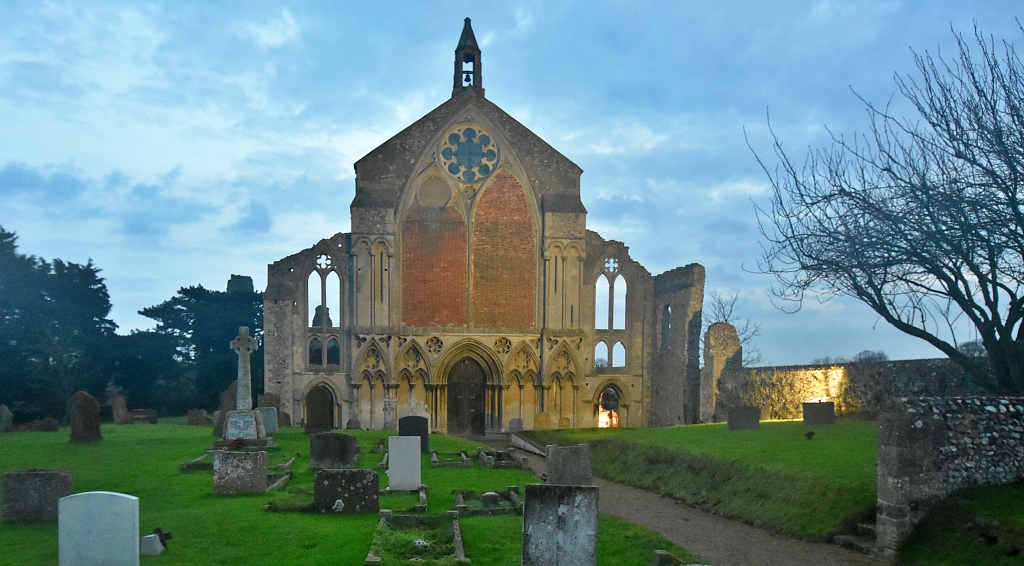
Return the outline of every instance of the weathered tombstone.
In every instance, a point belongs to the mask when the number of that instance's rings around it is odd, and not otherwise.
[[[346,434],[325,432],[310,435],[310,449],[309,464],[311,469],[336,469],[351,468],[355,466],[359,450],[357,445],[356,438]]]
[[[534,430],[551,430],[551,416],[547,413],[539,413],[535,415],[534,422]]]
[[[738,407],[732,407],[728,408],[727,425],[728,430],[737,430],[758,429],[759,425],[761,410],[759,407],[747,406],[740,406]]]
[[[526,488],[523,516],[522,566],[595,566],[597,555],[598,515],[598,488],[593,486],[528,484]]]
[[[125,397],[121,395],[114,395],[111,399],[111,405],[112,417],[114,424],[121,425],[126,424],[130,424],[131,420],[128,411]]]
[[[266,434],[271,435],[277,433],[279,429],[278,426],[278,413],[276,408],[272,407],[259,407],[255,410],[262,414]]]
[[[497,492],[486,492],[481,495],[481,504],[485,507],[497,507],[500,503],[500,498]]]
[[[79,391],[72,395],[69,402],[70,432],[71,441],[77,443],[98,441],[102,439],[100,428],[100,407],[98,401],[85,391]]]
[[[225,426],[224,440],[231,441],[239,439],[248,440],[253,440],[265,438],[266,434],[263,419],[263,415],[259,411],[245,410],[240,410],[236,411],[228,411]]]
[[[6,405],[0,404],[0,433],[9,432],[13,422],[13,415],[9,408]]]
[[[271,407],[280,410],[280,400],[277,394],[271,392],[265,393],[258,396],[258,407]]]
[[[235,410],[237,405],[237,381],[229,385],[229,386],[220,396],[220,404],[219,411],[215,414],[213,435],[217,437],[223,437],[227,412]]]
[[[802,404],[803,410],[803,424],[813,426],[835,424],[835,419],[834,402],[810,402]]]
[[[213,477],[214,487],[214,493],[220,495],[234,495],[239,494],[262,493],[267,490],[268,453],[263,451],[253,452],[241,452],[221,450],[215,450],[214,455]]]
[[[316,474],[314,484],[314,507],[322,511],[332,511],[340,513],[355,513],[370,512],[375,513],[379,511],[379,476],[375,471],[360,469],[323,469]]]
[[[27,522],[41,522],[56,521],[58,517],[58,500],[74,492],[71,472],[66,471],[34,469],[4,473],[2,480],[2,495],[0,495],[0,515],[3,521],[8,523]]]
[[[130,411],[129,416],[131,423],[136,425],[143,424],[157,424],[158,420],[158,414],[156,410],[148,409],[137,409]]]
[[[306,412],[305,431],[309,434],[327,431],[334,428],[333,417],[333,399],[330,393],[325,387],[317,386],[312,389],[306,397]]]
[[[398,428],[399,436],[416,436],[420,438],[421,448],[421,453],[425,454],[429,452],[429,423],[427,417],[417,416],[407,416],[399,419],[398,424]]]
[[[509,421],[508,428],[508,432],[520,432],[524,430],[523,425],[523,420],[520,418],[514,418]]]
[[[568,429],[572,428],[571,419],[566,416],[562,416],[558,421],[558,429]]]
[[[190,409],[187,414],[186,424],[193,426],[210,426],[214,423],[207,413],[206,410],[200,409]]]
[[[421,484],[421,464],[420,441],[419,437],[399,436],[390,436],[388,440],[388,489],[392,491],[408,491],[417,490]]]
[[[588,444],[580,444],[576,446],[564,446],[546,445],[546,480],[547,484],[572,485],[592,485],[592,469],[591,456]]]
[[[130,495],[101,491],[70,495],[59,500],[58,538],[59,566],[138,566],[140,554],[139,523],[139,499]]]
[[[285,412],[281,412],[279,415],[279,427],[292,426],[292,421],[289,413]]]

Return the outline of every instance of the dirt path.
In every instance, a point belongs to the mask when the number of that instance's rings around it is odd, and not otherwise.
[[[811,543],[780,535],[733,520],[726,519],[646,491],[596,478],[594,482],[599,488],[599,508],[601,512],[617,516],[660,533],[673,542],[700,556],[708,565],[719,566],[878,566],[877,562],[864,555],[830,544]],[[531,467],[538,476],[546,470],[543,456],[528,454]],[[487,439],[487,443],[497,448],[506,449],[508,444]]]

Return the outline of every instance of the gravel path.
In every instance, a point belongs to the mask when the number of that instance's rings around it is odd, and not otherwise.
[[[594,484],[599,487],[599,510],[658,532],[676,544],[698,555],[708,564],[715,566],[876,566],[880,564],[865,555],[830,544],[812,543],[777,534],[737,521],[723,518],[653,493],[594,477]],[[527,453],[532,470],[539,475],[546,470],[543,456]],[[509,443],[487,439],[487,444],[500,449],[507,449]]]

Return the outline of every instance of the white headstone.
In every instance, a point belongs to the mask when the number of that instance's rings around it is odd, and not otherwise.
[[[278,422],[277,409],[273,407],[258,407],[256,410],[262,413],[264,426],[266,435],[276,434],[278,431]]]
[[[96,491],[76,494],[61,498],[58,502],[58,545],[60,566],[138,566],[140,553],[139,524],[139,501],[136,497],[119,493]]]
[[[417,490],[421,484],[421,467],[420,436],[390,436],[388,440],[388,490]]]
[[[143,556],[158,556],[163,552],[164,547],[158,535],[153,534],[142,537],[140,544],[140,554]]]

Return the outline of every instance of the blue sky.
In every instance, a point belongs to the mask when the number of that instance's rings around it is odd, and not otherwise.
[[[772,153],[766,118],[796,157],[829,141],[827,129],[850,135],[866,127],[864,107],[852,91],[877,104],[895,95],[894,73],[913,73],[913,50],[953,53],[952,28],[970,34],[974,27],[1021,46],[1020,3],[995,1],[590,2],[45,2],[4,0],[0,33],[0,225],[17,233],[23,253],[99,265],[111,293],[120,333],[153,325],[136,311],[169,299],[179,287],[195,284],[222,289],[232,273],[252,275],[258,288],[266,287],[266,265],[349,227],[354,161],[450,97],[453,52],[465,17],[471,17],[481,48],[486,95],[583,168],[582,191],[590,228],[630,246],[632,256],[654,273],[696,261],[707,267],[707,289],[740,294],[739,311],[764,325],[758,344],[769,363],[805,363],[819,356],[851,356],[862,350],[883,350],[892,358],[933,357],[938,351],[890,328],[868,309],[853,300],[807,301],[797,314],[785,314],[771,305],[770,277],[756,272],[761,246],[753,206],[767,199],[767,181],[745,141],[766,158]],[[894,97],[893,108],[905,113],[905,103]]]

